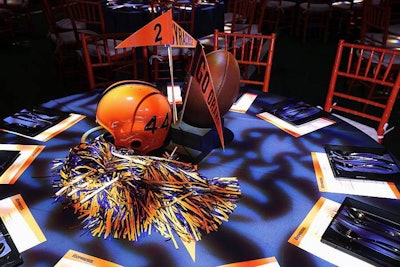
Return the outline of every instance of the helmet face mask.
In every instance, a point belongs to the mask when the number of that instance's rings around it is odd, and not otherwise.
[[[141,154],[144,154],[163,146],[167,137],[171,123],[172,118],[170,105],[166,97],[153,85],[147,82],[132,80],[117,82],[106,89],[97,106],[96,117],[97,122],[111,134],[115,146],[120,147],[130,148]]]

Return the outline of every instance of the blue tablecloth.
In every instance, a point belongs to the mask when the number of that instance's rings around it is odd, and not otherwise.
[[[288,239],[321,196],[341,203],[347,195],[320,192],[317,185],[310,152],[324,152],[324,144],[355,145],[380,147],[380,145],[348,124],[339,121],[332,125],[298,138],[293,137],[271,124],[256,117],[262,106],[280,101],[282,97],[269,93],[260,94],[246,114],[228,112],[224,118],[225,127],[234,134],[233,141],[226,145],[225,150],[219,148],[215,149],[198,164],[199,172],[206,177],[237,177],[241,188],[242,196],[228,222],[224,222],[217,231],[203,236],[202,240],[196,244],[196,261],[194,262],[182,243],[177,244],[181,247],[177,250],[171,241],[166,240],[156,232],[141,238],[136,242],[120,239],[106,239],[95,237],[79,228],[79,221],[71,211],[63,209],[60,203],[54,203],[52,197],[55,192],[52,183],[54,178],[50,169],[54,160],[66,157],[70,149],[78,144],[83,133],[96,125],[94,115],[101,92],[93,92],[66,97],[48,102],[44,106],[70,112],[88,115],[85,119],[45,143],[45,149],[21,176],[14,185],[1,185],[0,190],[2,198],[16,194],[21,194],[48,240],[22,253],[25,267],[52,266],[70,249],[84,253],[126,266],[178,266],[187,267],[192,266],[211,267],[230,263],[269,257],[275,257],[282,267],[305,266],[333,266],[330,263],[288,243]],[[352,196],[357,199],[393,211],[400,211],[400,201],[387,199]],[[1,133],[0,137],[3,143],[44,144],[10,134]]]

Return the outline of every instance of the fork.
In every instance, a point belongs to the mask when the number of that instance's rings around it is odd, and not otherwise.
[[[355,232],[351,229],[345,226],[337,221],[335,221],[333,225],[335,226],[334,229],[336,229],[338,233],[339,233],[345,237],[352,241],[363,241],[372,244],[381,248],[396,255],[396,260],[400,260],[400,249],[394,246],[381,241],[365,237],[360,236],[359,234]]]

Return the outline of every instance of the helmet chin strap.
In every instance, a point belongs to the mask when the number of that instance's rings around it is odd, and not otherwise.
[[[97,126],[90,129],[83,134],[81,138],[81,143],[87,143],[86,141],[89,135],[93,133],[94,132],[104,129],[104,127],[100,125],[101,126]]]

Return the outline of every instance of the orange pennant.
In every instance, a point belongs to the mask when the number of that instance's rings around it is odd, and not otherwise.
[[[173,28],[172,11],[168,9],[168,11],[151,21],[140,29],[131,35],[119,44],[116,48],[122,48],[144,46],[163,45],[167,45],[173,43]]]
[[[197,41],[197,40],[193,38],[190,34],[183,29],[179,24],[174,21],[173,21],[172,27],[173,25],[173,34],[172,38],[173,38],[171,45],[171,47],[196,47]]]
[[[199,43],[197,43],[191,65],[190,69],[190,73],[194,80],[200,85],[200,89],[204,100],[206,104],[218,133],[220,140],[222,148],[224,149],[224,139],[222,123],[216,94],[210,71],[203,46]]]

